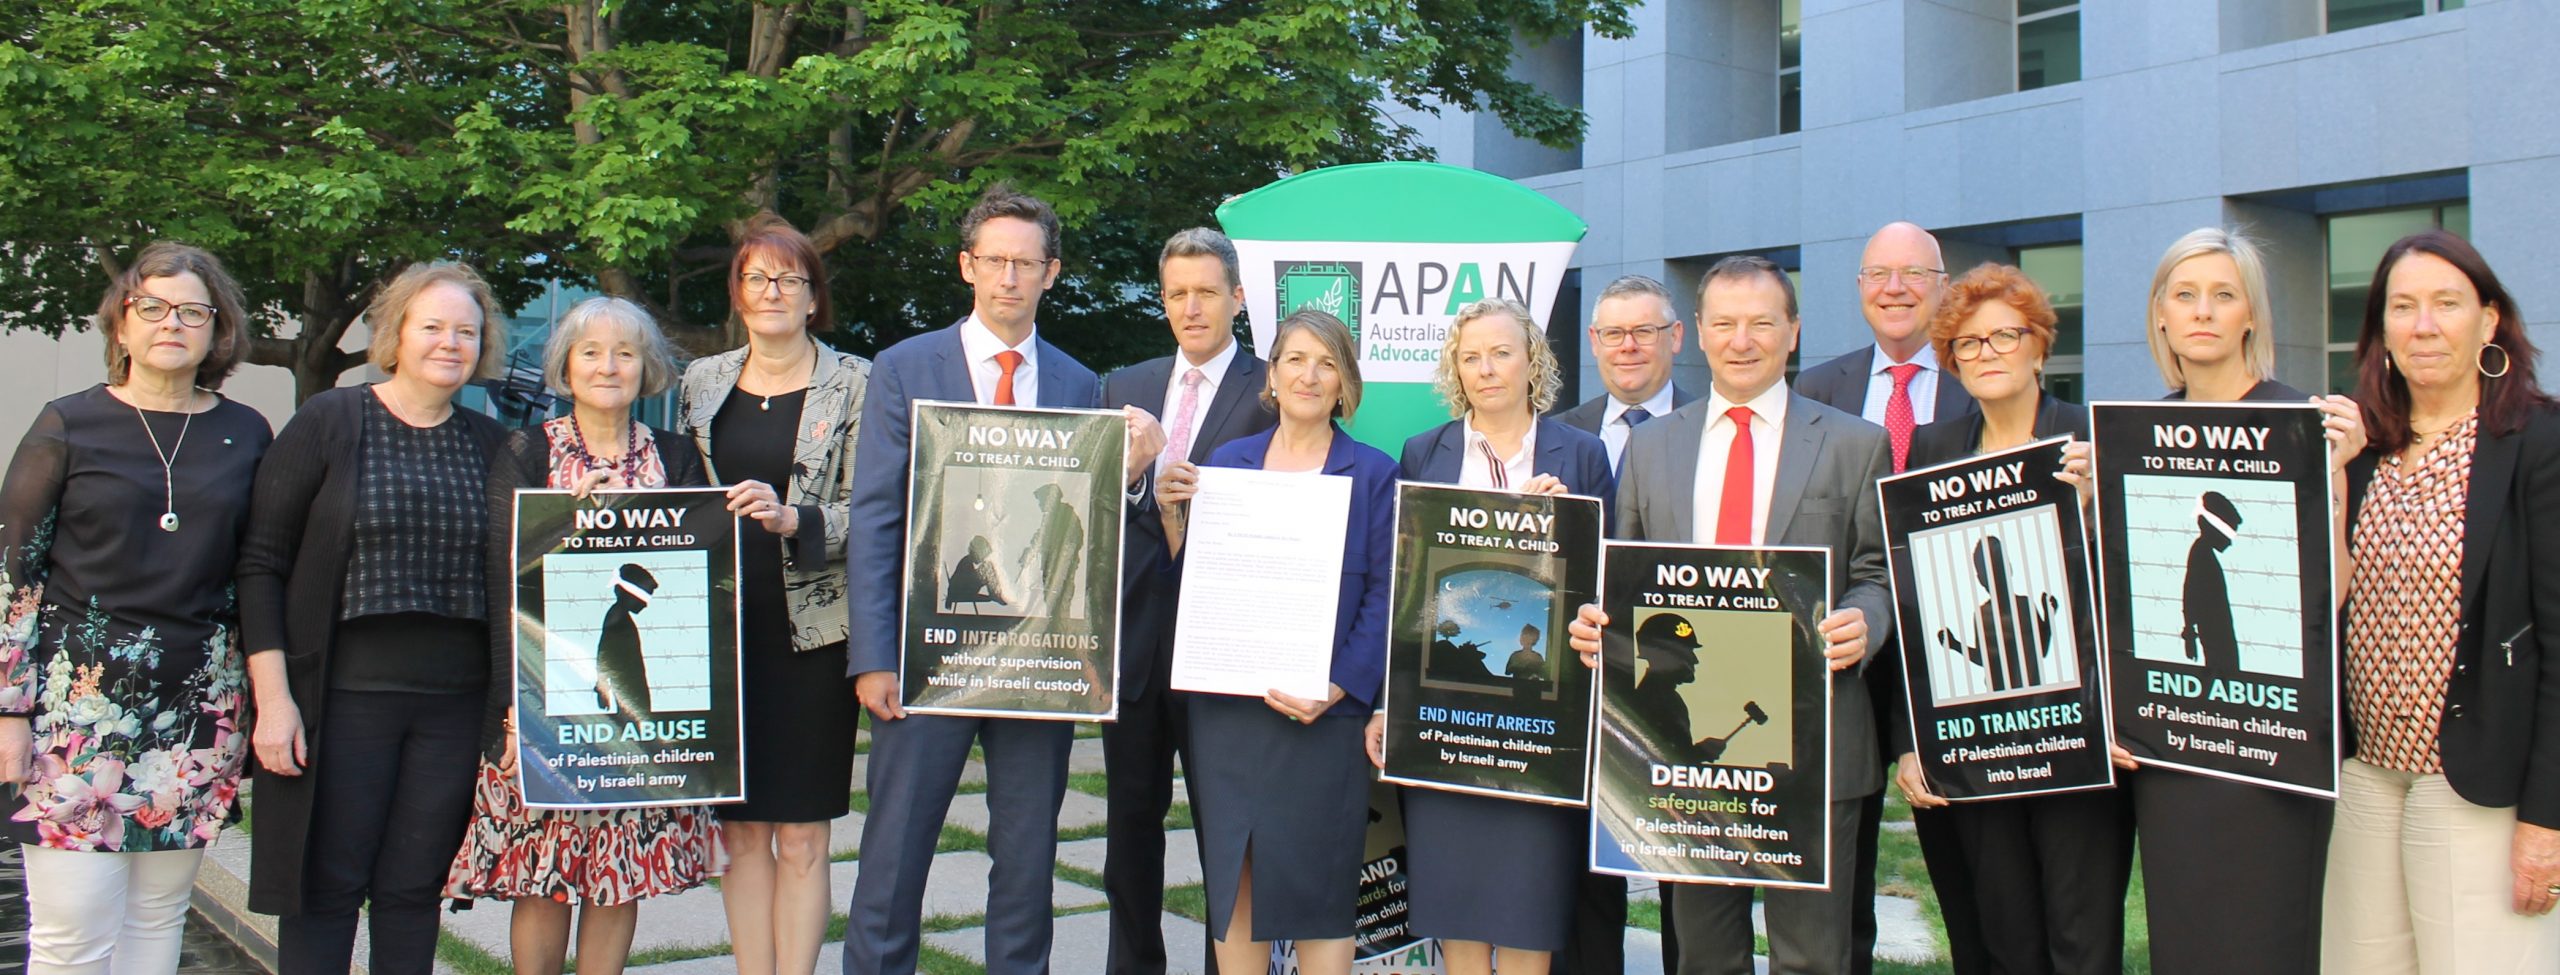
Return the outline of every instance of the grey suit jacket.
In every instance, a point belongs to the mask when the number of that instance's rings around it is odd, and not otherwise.
[[[1857,417],[1863,415],[1875,348],[1870,345],[1803,370],[1792,384],[1796,393]],[[1978,406],[1950,369],[1941,368],[1936,386],[1934,423],[1978,412]]]
[[[849,629],[844,553],[849,529],[847,502],[871,363],[864,358],[820,345],[795,439],[791,482],[774,487],[785,502],[799,508],[800,531],[784,541],[786,594],[795,650],[811,650],[846,641]],[[731,483],[714,466],[711,431],[714,419],[739,379],[748,351],[745,347],[693,361],[684,373],[675,431],[692,437],[714,482]]]
[[[1790,394],[1765,532],[1768,544],[1818,546],[1830,549],[1834,609],[1858,607],[1865,615],[1870,653],[1892,636],[1893,614],[1876,482],[1890,472],[1890,444],[1882,428],[1797,394]],[[1710,399],[1702,399],[1633,430],[1618,477],[1615,538],[1686,543],[1695,540],[1694,490]],[[1833,675],[1833,801],[1858,799],[1881,790],[1884,779],[1862,662]]]

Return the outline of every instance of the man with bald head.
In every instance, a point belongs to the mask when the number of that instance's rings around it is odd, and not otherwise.
[[[1876,231],[1865,245],[1855,276],[1861,311],[1874,337],[1874,343],[1802,371],[1795,386],[1802,395],[1886,428],[1894,472],[1906,470],[1913,430],[1920,425],[1969,413],[1978,408],[1957,379],[1943,370],[1926,335],[1926,322],[1948,277],[1938,240],[1910,222],[1893,222]],[[1984,970],[1969,875],[1963,873],[1952,825],[1942,814],[1915,810],[1915,824],[1947,927],[1955,972],[1965,975]],[[1890,640],[1877,649],[1869,670],[1876,727],[1883,756],[1896,757],[1910,749],[1900,648]],[[1877,932],[1874,909],[1875,867],[1882,792],[1873,797],[1861,825],[1852,939],[1856,975],[1869,975]]]

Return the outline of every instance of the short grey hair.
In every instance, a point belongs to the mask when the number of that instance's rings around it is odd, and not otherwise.
[[[673,384],[677,372],[669,344],[650,313],[631,301],[617,297],[603,296],[585,299],[570,308],[553,326],[544,348],[543,375],[547,389],[564,396],[572,395],[567,383],[566,370],[570,355],[591,329],[601,325],[614,329],[614,337],[629,341],[638,349],[641,361],[638,395],[642,398],[658,396]]]
[[[1240,258],[1233,243],[1223,232],[1207,227],[1193,227],[1176,233],[1166,241],[1160,254],[1158,265],[1160,271],[1165,263],[1177,257],[1215,257],[1223,264],[1229,288],[1241,287]]]
[[[1647,295],[1660,299],[1672,313],[1671,318],[1678,318],[1673,296],[1664,283],[1648,276],[1631,274],[1612,280],[1597,293],[1595,303],[1616,298],[1638,295]]]

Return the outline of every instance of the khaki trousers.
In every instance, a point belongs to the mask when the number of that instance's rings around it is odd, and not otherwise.
[[[2399,772],[2351,759],[2345,761],[2329,854],[2324,902],[2322,969],[2328,975],[2415,973],[2424,975],[2493,975],[2560,972],[2560,914],[2526,918],[2513,910],[2511,856],[2515,809],[2476,806],[2457,795],[2444,776]]]

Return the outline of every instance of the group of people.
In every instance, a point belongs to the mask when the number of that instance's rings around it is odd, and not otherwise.
[[[1099,377],[1039,334],[1038,305],[1064,268],[1059,219],[1041,200],[998,188],[967,212],[956,260],[970,314],[862,360],[815,340],[833,325],[825,263],[806,237],[770,216],[747,228],[728,273],[742,347],[679,367],[647,312],[616,297],[583,301],[553,325],[541,371],[568,414],[516,431],[453,403],[461,388],[505,365],[504,313],[476,272],[448,261],[409,266],[373,298],[369,360],[387,379],[315,395],[280,430],[217,392],[249,342],[242,291],[212,254],[160,242],[121,266],[99,304],[108,382],[50,403],[35,417],[0,486],[0,777],[21,787],[8,828],[26,848],[36,972],[169,972],[202,849],[255,798],[251,908],[277,915],[283,972],[346,972],[363,911],[378,974],[428,971],[442,902],[508,901],[516,971],[610,975],[628,958],[639,902],[719,878],[741,975],[807,975],[829,930],[828,822],[849,812],[857,728],[868,713],[867,810],[843,942],[846,975],[915,971],[927,874],[972,751],[984,759],[991,829],[984,963],[997,974],[1048,970],[1054,859],[1073,728],[1063,722],[905,713],[896,690],[913,401],[1123,410],[1128,420],[1119,720],[1104,726],[1111,972],[1162,972],[1166,821],[1181,760],[1201,849],[1213,970],[1259,974],[1283,939],[1305,973],[1348,972],[1380,716],[1397,482],[1601,496],[1617,539],[1828,548],[1838,600],[1819,628],[1832,674],[1832,889],[1762,893],[1773,971],[1864,973],[1875,941],[1875,854],[1886,778],[1908,796],[1958,972],[2120,972],[2125,897],[2140,840],[2154,968],[2181,973],[2553,971],[2560,958],[2560,619],[2560,465],[2560,420],[2514,300],[2468,242],[2437,231],[2395,243],[2377,268],[2358,340],[2357,395],[2313,397],[2275,382],[2273,321],[2257,246],[2220,228],[2186,234],[2159,261],[2143,326],[2171,399],[2319,402],[2332,446],[2349,758],[2337,802],[2168,770],[2133,770],[2116,790],[1956,804],[1934,795],[1912,754],[1874,482],[1890,473],[2070,434],[2064,478],[2088,482],[2087,412],[2043,390],[2057,317],[2035,281],[1995,263],[1950,277],[1935,239],[1910,223],[1878,230],[1852,275],[1875,345],[1787,377],[1800,330],[1794,280],[1762,258],[1725,258],[1704,273],[1690,320],[1663,283],[1627,276],[1599,290],[1585,331],[1604,393],[1559,405],[1560,365],[1531,309],[1496,298],[1457,310],[1434,373],[1452,418],[1387,455],[1343,430],[1363,401],[1358,338],[1322,310],[1288,314],[1257,358],[1234,337],[1245,294],[1234,244],[1208,228],[1174,234],[1157,263],[1175,353]],[[510,607],[513,492],[720,485],[740,519],[745,803],[578,811],[528,808],[516,781]],[[1352,486],[1327,695],[1197,696],[1169,689],[1189,503],[1213,465],[1347,476]],[[1622,971],[1627,884],[1585,869],[1586,814],[1571,808],[1406,788],[1410,924],[1464,974]],[[1662,888],[1665,970],[1722,975],[1753,970],[1752,888],[1693,884]],[[1693,323],[1711,387],[1671,382]],[[677,389],[672,429],[638,423],[634,403]],[[1585,606],[1568,629],[1587,661],[1607,618]]]

